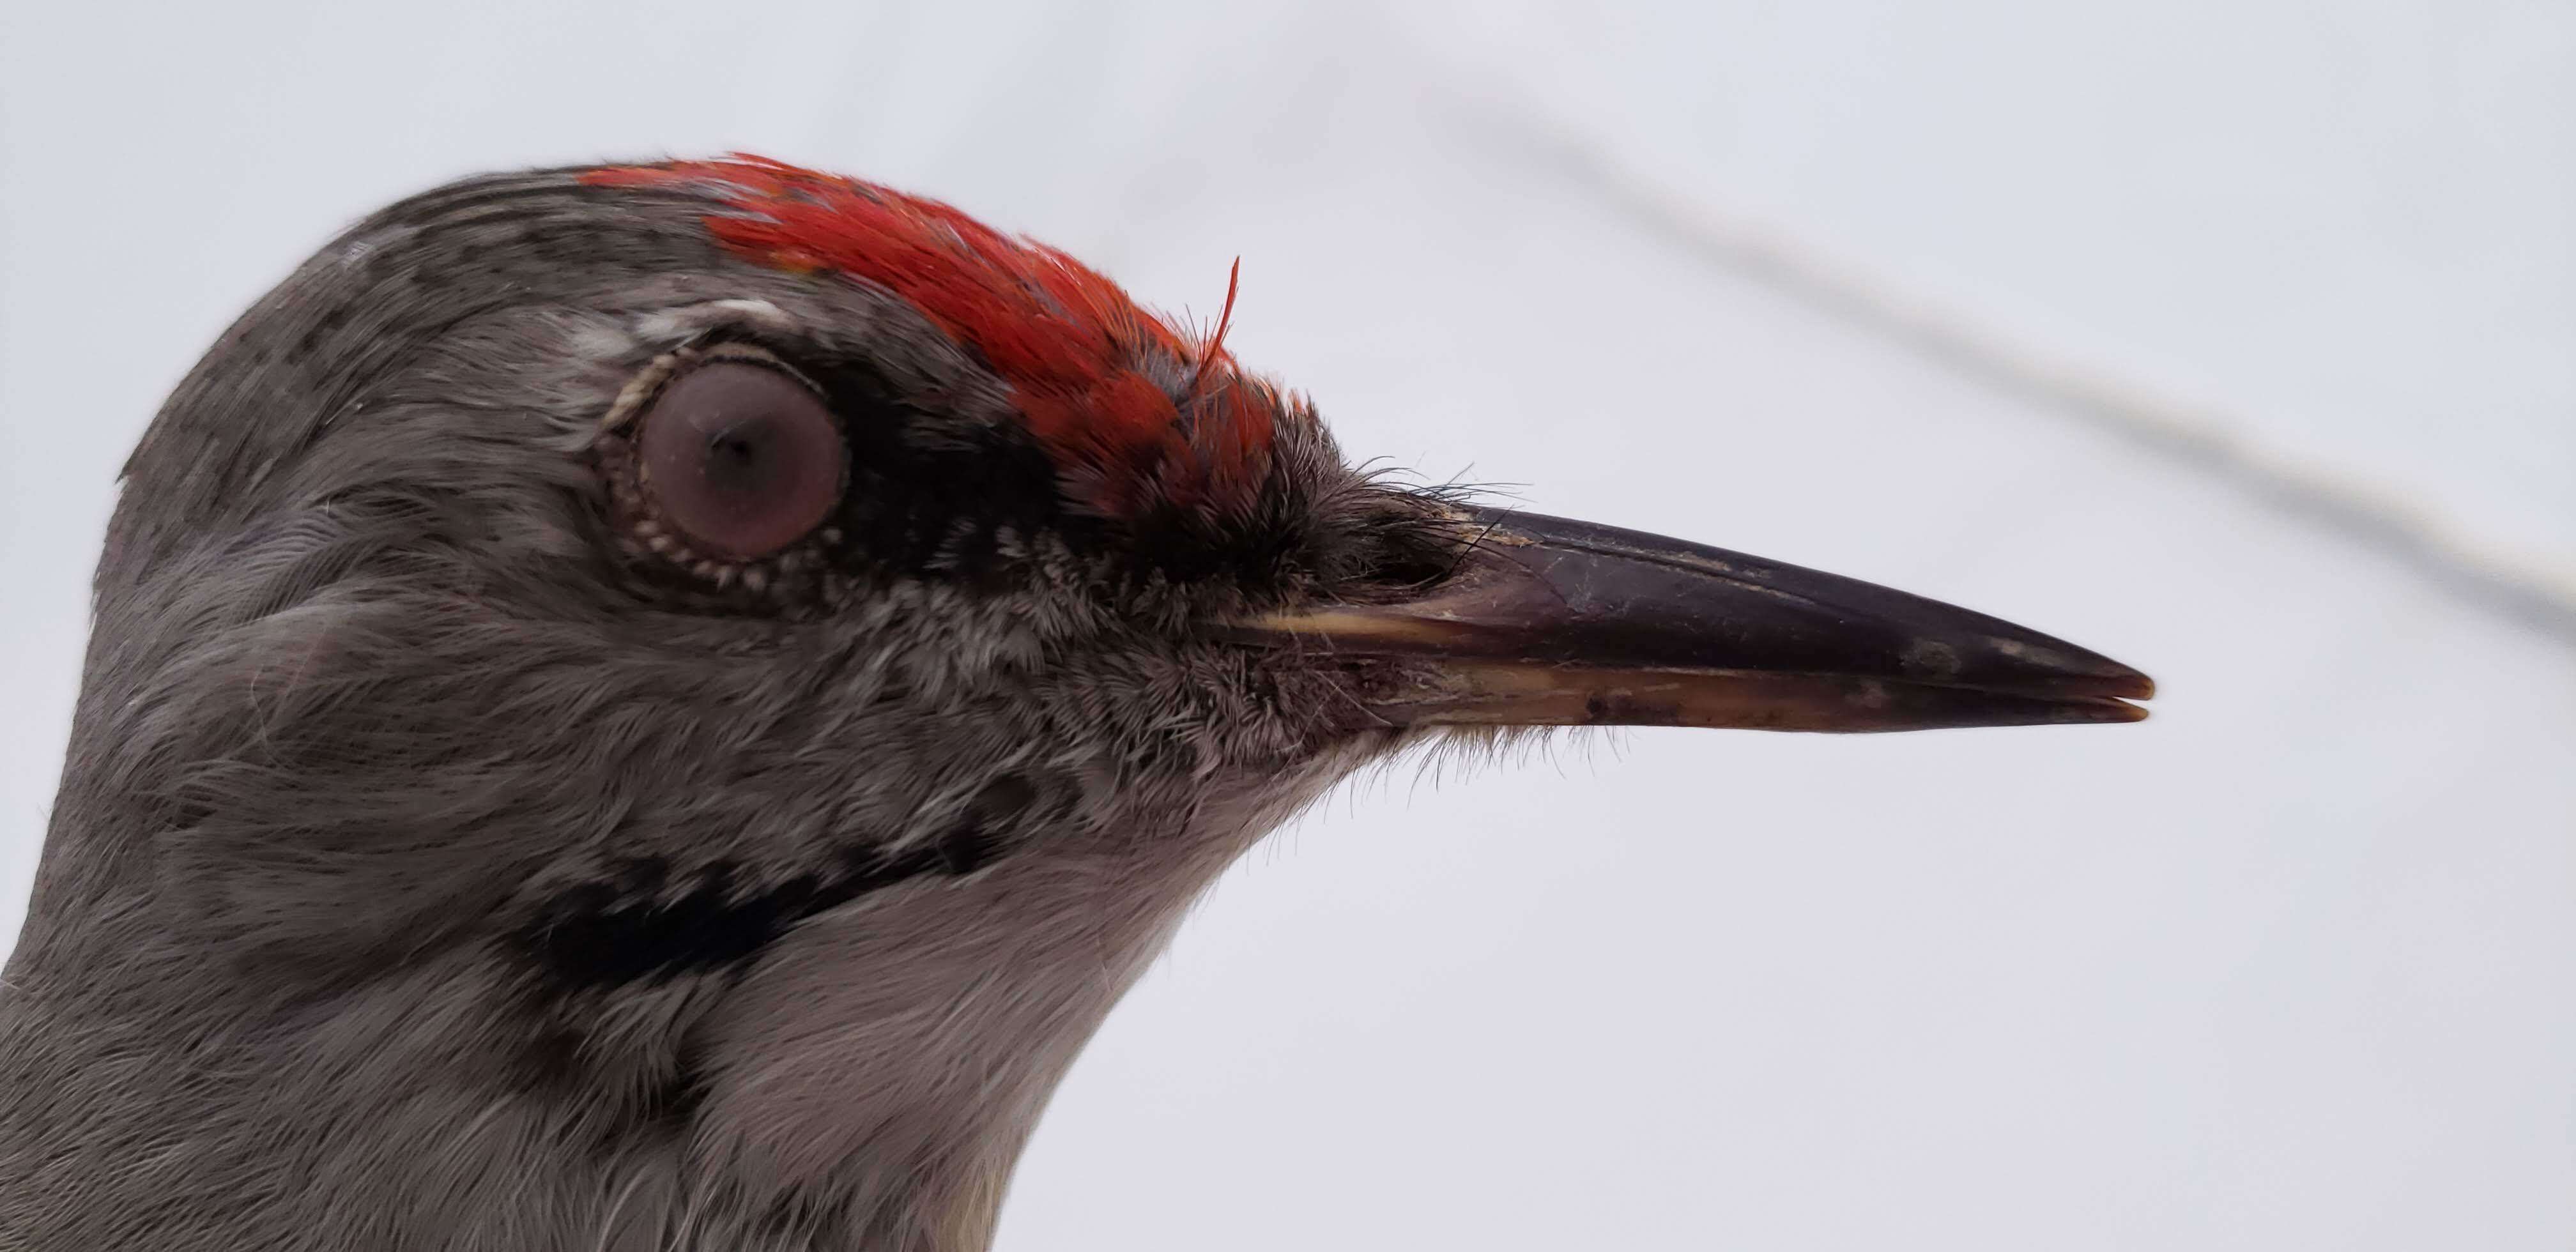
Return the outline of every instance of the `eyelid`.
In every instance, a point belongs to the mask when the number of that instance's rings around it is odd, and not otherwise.
[[[636,334],[645,342],[659,344],[693,344],[732,332],[784,338],[797,337],[804,327],[801,322],[774,303],[758,298],[729,298],[658,310],[640,317],[634,325]]]
[[[620,390],[594,431],[594,440],[625,430],[642,413],[674,378],[699,365],[726,360],[743,361],[776,370],[799,383],[828,405],[828,393],[814,380],[775,353],[756,345],[731,338],[700,345],[684,346],[663,354],[639,371]]]

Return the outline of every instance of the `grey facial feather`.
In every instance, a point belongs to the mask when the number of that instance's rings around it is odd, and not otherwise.
[[[855,575],[839,600],[798,616],[726,611],[622,546],[588,447],[627,382],[675,346],[740,332],[863,363],[931,448],[969,447],[1014,420],[1008,388],[904,302],[865,284],[769,271],[725,256],[679,200],[595,194],[561,170],[470,180],[394,206],[322,251],[234,325],[170,399],[134,454],[100,568],[82,698],[30,915],[0,1001],[0,1247],[204,1250],[968,1249],[983,1246],[1012,1162],[1064,1067],[1222,866],[1338,777],[1401,746],[1400,735],[1326,726],[1325,695],[1185,629],[1252,596],[1327,598],[1352,575],[1365,519],[1402,515],[1409,498],[1351,472],[1311,416],[1280,414],[1281,581],[1263,588],[1120,575],[1052,529],[995,532],[991,572],[950,578],[935,564],[975,528],[943,535],[923,570]]]

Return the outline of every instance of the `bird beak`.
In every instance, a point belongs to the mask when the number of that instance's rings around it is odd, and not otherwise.
[[[1344,676],[1358,706],[1385,725],[1663,725],[1849,732],[2142,720],[2153,680],[2108,658],[1999,619],[1856,580],[1657,536],[1552,517],[1470,508],[1459,513],[1475,539],[1451,575],[1419,599],[1387,604],[1339,604],[1241,622],[1236,637],[1294,651],[1306,664]]]

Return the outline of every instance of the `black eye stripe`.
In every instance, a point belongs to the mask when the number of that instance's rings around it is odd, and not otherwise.
[[[1274,476],[1257,519],[1212,532],[1179,507],[1124,519],[1101,516],[1070,503],[1057,467],[1022,421],[954,415],[948,394],[893,380],[865,359],[782,336],[750,335],[680,348],[631,385],[630,416],[611,417],[595,454],[608,479],[624,549],[646,564],[629,569],[638,586],[697,611],[806,614],[842,603],[886,578],[934,578],[969,591],[1004,591],[1026,585],[1032,561],[1067,557],[1109,578],[1189,584],[1223,581],[1253,593],[1300,575],[1310,547],[1292,477]],[[795,517],[800,529],[761,530],[755,523],[776,516],[770,502],[796,459],[797,426],[768,409],[707,405],[693,378],[720,369],[769,374],[816,397],[838,433],[842,470],[825,513]],[[673,467],[649,459],[656,423],[673,416],[677,398],[688,398],[697,420],[682,420],[696,476],[708,489],[698,503],[726,516],[717,521],[687,516],[671,497]],[[727,538],[734,526],[747,527],[758,542]]]

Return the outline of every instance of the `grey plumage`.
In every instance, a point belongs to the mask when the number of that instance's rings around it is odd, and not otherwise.
[[[81,700],[28,921],[0,992],[0,1248],[964,1250],[983,1246],[1017,1153],[1064,1068],[1217,872],[1348,771],[1447,730],[1361,709],[1348,672],[1209,627],[1312,606],[1391,603],[1458,565],[1478,536],[1451,504],[1353,471],[1303,404],[1264,389],[1272,452],[1251,520],[1170,523],[1152,542],[1190,550],[1146,560],[1138,527],[1066,507],[978,509],[1019,482],[977,458],[1025,458],[1013,385],[956,334],[881,284],[754,263],[709,236],[706,198],[686,189],[604,190],[562,170],[470,180],[390,207],[324,249],[228,331],[170,399],[135,452],[99,570]],[[673,351],[733,340],[848,364],[888,415],[881,455],[945,475],[933,500],[853,470],[879,546],[799,574],[792,593],[672,566],[620,518],[596,453],[604,419]],[[1188,415],[1204,345],[1135,362]]]
[[[1247,841],[1383,742],[1314,750],[1304,730],[1239,693],[1242,656],[1138,646],[1109,597],[1058,596],[1045,586],[968,597],[933,581],[893,580],[826,620],[778,623],[635,602],[608,567],[590,472],[575,455],[627,378],[673,346],[753,316],[868,357],[956,424],[1007,421],[998,384],[891,295],[778,274],[721,257],[689,213],[627,211],[552,174],[475,181],[392,208],[326,249],[230,331],[172,398],[134,456],[97,583],[97,627],[66,775],[0,1029],[0,1227],[45,1248],[969,1246],[1055,1076],[1197,892]],[[593,986],[551,987],[516,944],[564,894],[661,861],[633,906],[705,893],[746,901],[857,849],[901,852],[965,823],[1008,851],[977,872],[894,883],[776,936],[758,962],[710,959]],[[1306,428],[1300,472],[1341,472],[1321,428]]]

